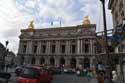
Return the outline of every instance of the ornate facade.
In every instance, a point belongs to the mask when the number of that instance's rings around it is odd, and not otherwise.
[[[20,64],[38,64],[50,66],[61,66],[70,67],[74,68],[80,66],[80,65],[84,67],[84,68],[91,67],[96,63],[97,48],[96,45],[97,41],[96,40],[96,34],[95,32],[96,26],[95,24],[87,24],[86,21],[84,25],[82,25],[66,27],[48,28],[44,29],[38,29],[30,28],[21,30],[20,41],[19,45],[18,56],[20,60]],[[89,23],[89,21],[87,22]]]
[[[111,9],[112,14],[113,18],[113,23],[115,28],[117,25],[123,24],[122,23],[124,17],[125,19],[125,0],[109,0],[109,5],[108,3],[109,9]]]

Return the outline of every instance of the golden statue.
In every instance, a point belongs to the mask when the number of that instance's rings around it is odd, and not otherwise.
[[[28,24],[28,29],[34,29],[34,23],[33,25],[34,21],[30,21],[29,26]]]
[[[85,18],[84,16],[83,25],[91,24],[90,20],[87,15]]]

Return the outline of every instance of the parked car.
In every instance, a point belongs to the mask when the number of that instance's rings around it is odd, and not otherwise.
[[[62,72],[61,68],[57,67],[50,67],[48,70],[49,73],[53,75],[59,74],[63,73]]]
[[[64,68],[64,73],[69,74],[74,74],[75,73],[75,69],[69,68]]]
[[[28,67],[24,67],[20,75],[21,76],[17,78],[17,83],[51,83],[52,79],[53,79],[52,76],[41,67],[37,66],[26,66]]]
[[[9,79],[10,79],[11,75],[10,73],[0,71],[0,83],[8,83]]]
[[[17,66],[15,70],[15,73],[18,77],[22,71],[24,66]]]
[[[76,75],[79,76],[83,76],[84,77],[85,75],[86,77],[88,72],[84,69],[85,70],[76,70]]]

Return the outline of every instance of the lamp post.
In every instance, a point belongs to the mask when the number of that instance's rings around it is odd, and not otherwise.
[[[7,47],[9,43],[9,41],[6,41],[5,43],[6,45],[5,54],[3,58],[4,68],[5,70],[5,58],[7,55],[8,51]]]
[[[106,24],[107,26],[106,21],[105,7],[105,0],[100,0],[102,4],[103,12],[103,18],[104,32],[104,45],[105,43],[104,47],[106,56],[105,55],[106,59],[106,66],[107,64],[106,70],[106,74],[107,80],[106,78],[107,82],[108,83],[109,82],[110,83],[111,81],[111,59],[110,61],[111,57],[109,55],[108,47],[107,34],[107,28]]]

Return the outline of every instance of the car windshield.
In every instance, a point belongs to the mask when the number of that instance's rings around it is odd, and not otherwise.
[[[34,68],[24,68],[22,74],[21,72],[21,77],[34,78],[36,78],[38,76],[39,72],[40,71]]]

